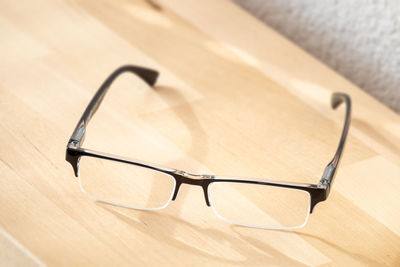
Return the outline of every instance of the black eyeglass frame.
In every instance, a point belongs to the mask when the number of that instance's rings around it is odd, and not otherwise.
[[[154,85],[158,77],[159,73],[155,70],[143,67],[131,65],[125,65],[115,70],[104,82],[91,100],[78,123],[68,142],[66,150],[66,160],[72,165],[76,177],[79,177],[79,163],[82,156],[92,157],[130,164],[150,169],[170,175],[175,179],[175,185],[172,200],[176,199],[181,185],[186,184],[202,186],[207,206],[211,206],[209,199],[208,188],[211,183],[225,182],[254,184],[302,190],[308,192],[311,198],[310,209],[310,213],[312,213],[315,205],[327,199],[329,195],[340,161],[344,148],[350,125],[351,107],[351,98],[346,94],[337,92],[332,94],[331,101],[332,108],[335,109],[344,102],[346,104],[346,108],[344,124],[340,140],[335,154],[333,158],[326,167],[318,184],[298,183],[292,183],[273,181],[240,180],[236,179],[216,179],[215,175],[192,174],[181,170],[167,168],[114,155],[83,148],[82,145],[85,138],[86,130],[88,123],[99,107],[110,86],[117,77],[126,72],[130,72],[136,75],[150,86]]]

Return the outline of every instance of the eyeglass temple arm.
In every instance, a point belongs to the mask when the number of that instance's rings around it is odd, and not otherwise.
[[[88,105],[77,125],[67,145],[73,144],[75,146],[80,147],[83,143],[86,131],[86,127],[88,123],[97,110],[101,103],[110,86],[116,78],[120,75],[125,72],[130,72],[136,75],[149,85],[152,86],[154,85],[158,77],[159,73],[155,70],[133,65],[126,65],[117,69],[105,80],[92,99]]]
[[[348,94],[342,93],[333,93],[331,100],[331,105],[333,109],[335,109],[344,102],[346,105],[346,111],[344,124],[341,136],[338,147],[334,156],[330,163],[329,163],[325,169],[322,177],[319,184],[325,185],[327,189],[326,197],[329,195],[330,189],[334,179],[337,167],[338,167],[348,133],[350,124],[351,108],[351,99]]]

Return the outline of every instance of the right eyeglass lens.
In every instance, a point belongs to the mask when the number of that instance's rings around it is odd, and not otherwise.
[[[175,180],[172,176],[152,169],[115,161],[85,156],[80,159],[79,179],[82,191],[86,193],[95,199],[117,205],[124,206],[129,208],[144,209],[160,209],[166,207],[172,198],[175,187]]]
[[[310,194],[306,191],[275,186],[264,185],[248,183],[230,182],[212,182],[209,187],[209,195],[212,208],[218,217],[231,223],[254,227],[280,229],[298,228],[305,225],[309,216],[310,206]]]

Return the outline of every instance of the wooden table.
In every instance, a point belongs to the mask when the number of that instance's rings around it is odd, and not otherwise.
[[[393,112],[229,1],[158,0],[70,1],[8,1],[0,1],[0,145],[1,184],[0,189],[0,259],[3,265],[145,265],[176,266],[207,265],[334,265],[345,266],[368,265],[400,265],[400,117]],[[336,90],[350,94],[353,100],[352,124],[342,163],[329,199],[317,206],[305,228],[293,231],[258,230],[231,225],[218,219],[206,205],[200,187],[183,186],[177,199],[167,209],[157,212],[144,212],[114,207],[96,202],[81,192],[71,167],[64,159],[67,140],[88,102],[107,75],[118,66],[128,63],[156,68],[162,73],[156,89],[152,91],[143,83],[132,77],[125,76],[109,94],[89,126],[84,146],[90,148],[151,162],[196,173],[210,173],[311,183],[318,183],[325,166],[333,155],[341,132],[344,110],[334,111],[329,106],[330,94]]]

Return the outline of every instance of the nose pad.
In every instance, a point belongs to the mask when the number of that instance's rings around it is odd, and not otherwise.
[[[195,185],[198,185],[202,187],[205,199],[206,205],[210,207],[211,206],[209,201],[208,194],[208,183],[201,182],[204,180],[194,180],[194,179],[192,180],[197,182],[183,181],[182,181],[180,177],[178,178],[176,178],[176,186],[173,195],[172,200],[175,201],[177,197],[179,190],[183,182],[184,183]]]
[[[182,183],[183,182],[178,182],[177,178],[176,181],[177,179],[175,188],[172,199],[174,202],[178,194],[180,187]]]
[[[203,190],[206,203],[206,204],[209,208],[211,206],[209,201],[208,194],[208,184],[205,184],[202,186]]]

